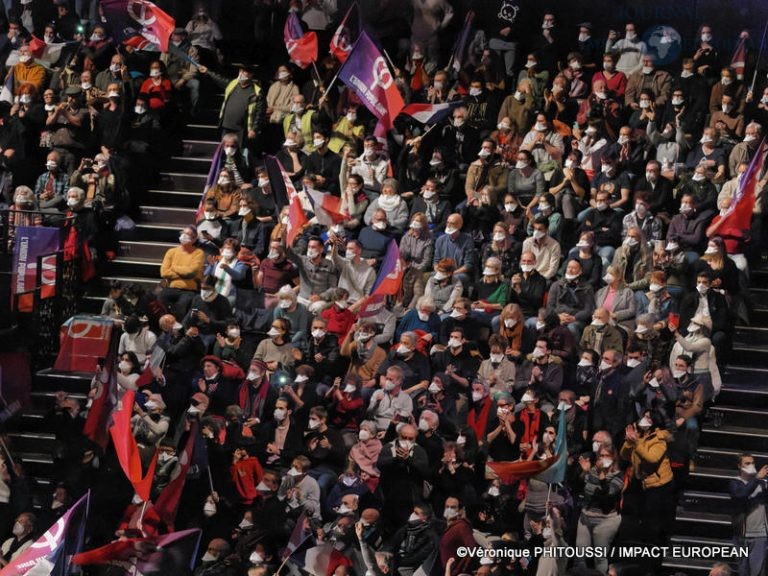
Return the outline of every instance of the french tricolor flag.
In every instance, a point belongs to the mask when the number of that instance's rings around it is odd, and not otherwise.
[[[436,124],[449,116],[454,109],[462,105],[462,101],[458,100],[453,102],[438,104],[416,103],[410,104],[402,109],[401,113],[406,114],[422,124]]]

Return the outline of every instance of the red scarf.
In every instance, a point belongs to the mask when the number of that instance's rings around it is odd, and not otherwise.
[[[532,444],[532,440],[538,437],[540,423],[541,411],[537,408],[532,415],[525,409],[520,414],[520,420],[523,424],[524,430],[520,443],[523,444]],[[526,452],[525,456],[527,456],[528,451],[524,451]]]
[[[489,412],[491,404],[491,400],[490,397],[485,397],[479,416],[476,416],[476,411],[474,406],[470,409],[467,420],[467,424],[474,430],[478,441],[483,441],[485,437]]]

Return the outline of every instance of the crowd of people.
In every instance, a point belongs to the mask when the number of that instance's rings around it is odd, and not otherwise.
[[[198,115],[201,88],[221,86],[222,166],[198,213],[163,259],[158,288],[153,294],[115,280],[102,310],[119,328],[116,399],[135,390],[133,429],[145,466],[160,451],[151,492],[153,502],[181,467],[182,438],[197,421],[208,461],[190,470],[174,528],[202,527],[203,541],[195,575],[262,576],[299,570],[300,561],[280,562],[295,528],[332,552],[326,575],[615,574],[631,572],[613,559],[459,558],[458,546],[520,549],[547,546],[609,547],[614,542],[665,543],[696,455],[703,418],[720,389],[737,322],[748,322],[749,266],[760,259],[764,178],[757,183],[751,228],[734,227],[727,216],[768,122],[768,86],[762,79],[754,90],[743,70],[730,67],[731,54],[718,51],[717,29],[702,22],[691,51],[663,67],[640,37],[638,23],[619,22],[609,31],[585,22],[559,26],[556,13],[535,14],[509,0],[477,9],[468,53],[446,69],[447,29],[461,17],[448,2],[431,2],[391,15],[386,1],[370,25],[393,58],[395,83],[407,103],[454,104],[449,118],[431,127],[401,114],[384,140],[373,135],[376,119],[348,86],[325,89],[340,63],[322,54],[317,68],[301,70],[285,59],[275,66],[238,62],[236,79],[222,63],[221,32],[204,7],[170,38],[175,49],[159,56],[115,45],[94,1],[90,21],[75,18],[67,1],[55,0],[57,21],[35,25],[36,0],[9,19],[0,57],[14,77],[14,103],[0,106],[0,141],[7,194],[13,189],[7,242],[13,244],[13,225],[52,222],[66,215],[97,258],[109,254],[153,173],[184,120]],[[41,513],[31,513],[24,467],[3,467],[0,495],[6,539],[0,563],[15,557],[88,487],[101,506],[91,543],[170,530],[149,518],[113,456],[83,437],[83,426],[101,384],[96,379],[87,404],[59,394],[54,421],[67,449],[57,455],[61,482]],[[767,468],[745,453],[733,462],[734,537],[751,549],[741,574],[765,574]],[[321,54],[346,11],[334,2],[290,3],[270,8],[272,37],[291,11],[319,36]],[[552,484],[532,476],[505,483],[487,463],[554,460],[564,416],[567,466],[563,481]],[[289,214],[263,158],[274,154],[297,190],[308,221],[294,238]],[[46,37],[80,42],[47,71],[30,57],[29,33]],[[403,282],[397,294],[371,298],[391,243],[399,246]],[[322,225],[311,200],[314,190],[338,197],[344,219]],[[728,564],[716,564],[711,574],[730,574]]]

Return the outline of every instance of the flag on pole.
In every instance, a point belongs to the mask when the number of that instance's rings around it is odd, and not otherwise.
[[[354,91],[372,114],[378,118],[382,126],[387,130],[391,129],[394,119],[404,107],[404,102],[395,82],[393,74],[379,49],[371,38],[366,32],[362,31],[358,39],[338,73],[338,78]]]
[[[126,39],[122,41],[122,45],[131,47],[139,51],[158,51],[157,47],[141,35],[137,35]]]
[[[453,69],[457,74],[461,69],[462,65],[470,38],[470,34],[474,17],[474,13],[471,9],[466,15],[464,24],[455,43],[453,51],[447,67],[449,69]]]
[[[115,357],[114,350],[111,350],[99,372],[96,376],[97,380],[96,392],[83,429],[84,435],[105,450],[107,446],[109,437],[108,429],[109,421],[114,409],[117,390],[116,374],[114,373]]]
[[[69,572],[71,559],[82,548],[89,507],[90,490],[83,496],[39,538],[28,548],[3,568],[0,572],[0,576],[19,576],[23,575],[38,576],[66,576]]]
[[[205,203],[205,199],[210,189],[217,184],[223,161],[223,147],[220,142],[214,153],[211,163],[202,195],[198,207],[195,220],[199,221],[203,218]]]
[[[48,67],[57,62],[61,56],[62,51],[69,46],[74,46],[78,42],[67,42],[53,43],[49,44],[33,35],[29,45],[33,56],[38,62]]]
[[[415,120],[423,124],[436,124],[449,116],[455,108],[465,105],[461,100],[439,104],[415,103],[407,105],[401,113],[410,116]]]
[[[284,39],[287,51],[291,62],[304,69],[317,60],[318,54],[318,39],[315,31],[310,31],[305,33],[301,26],[300,20],[295,12],[290,12],[284,26]]]
[[[151,486],[157,461],[157,452],[156,450],[147,471],[144,475],[138,447],[132,432],[131,423],[135,398],[135,391],[129,390],[124,395],[121,401],[122,406],[113,413],[113,423],[109,430],[122,469],[134,487],[137,495],[145,502],[149,502]]]
[[[276,205],[281,209],[287,204],[289,207],[289,220],[287,226],[287,234],[286,238],[287,246],[291,246],[296,237],[301,230],[308,222],[307,218],[302,205],[301,199],[295,187],[279,161],[275,156],[267,156],[265,162],[270,181],[275,198]]]
[[[343,64],[346,60],[362,28],[359,8],[357,2],[353,2],[334,34],[330,42],[329,52]]]
[[[141,36],[154,45],[162,52],[167,52],[171,35],[176,25],[175,20],[153,3],[148,0],[101,0],[102,11],[116,41],[121,43],[138,35]]]
[[[14,99],[14,71],[13,66],[8,73],[6,77],[5,81],[0,92],[0,101],[4,101],[12,104]]]
[[[745,71],[746,61],[746,38],[740,38],[734,51],[730,65],[735,70],[738,80],[743,80]]]
[[[129,574],[138,574],[146,576],[177,574],[181,570],[185,573],[191,573],[197,558],[201,534],[201,529],[189,529],[152,538],[134,538],[117,540],[99,548],[76,554],[71,561],[75,565],[112,565],[121,567]]]
[[[318,223],[325,226],[330,227],[335,224],[341,223],[349,219],[343,214],[341,208],[341,199],[329,193],[307,188],[306,192],[313,204],[313,210]]]
[[[719,229],[723,227],[748,231],[751,227],[751,222],[756,199],[756,190],[759,178],[763,171],[766,153],[768,153],[765,138],[759,146],[746,171],[741,178],[739,185],[732,199],[731,204],[725,214],[718,216],[719,220],[712,225],[707,231],[707,236],[715,235]]]
[[[560,411],[557,435],[555,445],[555,460],[553,464],[545,470],[536,475],[537,479],[543,482],[552,483],[564,483],[567,464],[567,440],[566,419],[565,410],[561,408]]]
[[[396,241],[393,239],[390,241],[383,259],[378,276],[373,286],[371,293],[373,295],[394,295],[398,293],[401,287],[404,273],[404,269],[399,248]]]
[[[312,532],[311,528],[307,530],[307,519],[306,512],[302,512],[297,520],[286,546],[282,552],[282,559],[285,560],[300,553],[304,550],[304,544],[311,541]]]
[[[192,462],[194,449],[198,435],[199,422],[195,420],[191,422],[184,446],[178,457],[178,466],[175,470],[176,474],[169,482],[157,498],[154,507],[155,511],[168,528],[169,531],[173,531],[173,525],[181,496],[189,469]]]

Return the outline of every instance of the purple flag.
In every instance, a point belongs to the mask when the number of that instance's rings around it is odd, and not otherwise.
[[[221,170],[223,155],[223,147],[221,143],[219,143],[212,159],[206,182],[196,215],[196,221],[200,221],[203,217],[205,204],[205,199],[209,189],[216,184]]]
[[[458,73],[461,69],[462,63],[468,44],[472,23],[474,16],[474,12],[470,10],[466,15],[464,24],[457,39],[452,55],[447,68],[453,68]]]
[[[363,30],[339,73],[338,77],[357,94],[371,113],[375,115],[386,129],[391,129],[393,120],[400,112],[404,106],[404,102],[396,86],[393,74],[390,70],[388,64],[371,38]]]
[[[11,287],[12,300],[11,304],[13,308],[15,295],[21,295],[37,288],[37,277],[38,257],[56,252],[60,249],[60,229],[51,227],[31,226],[18,226],[15,230],[14,250]],[[19,303],[19,310],[25,312],[31,311],[32,300],[20,298]],[[45,276],[51,270],[43,269],[41,279],[43,283],[49,283],[50,279]],[[54,264],[52,272],[55,280],[56,269]],[[14,218],[13,212],[10,212],[10,220]],[[42,264],[49,268],[43,260]]]
[[[400,255],[400,251],[396,241],[392,239],[389,244],[380,268],[379,274],[375,282],[371,292],[372,295],[394,295],[398,293],[401,287],[404,273],[404,269]]]

